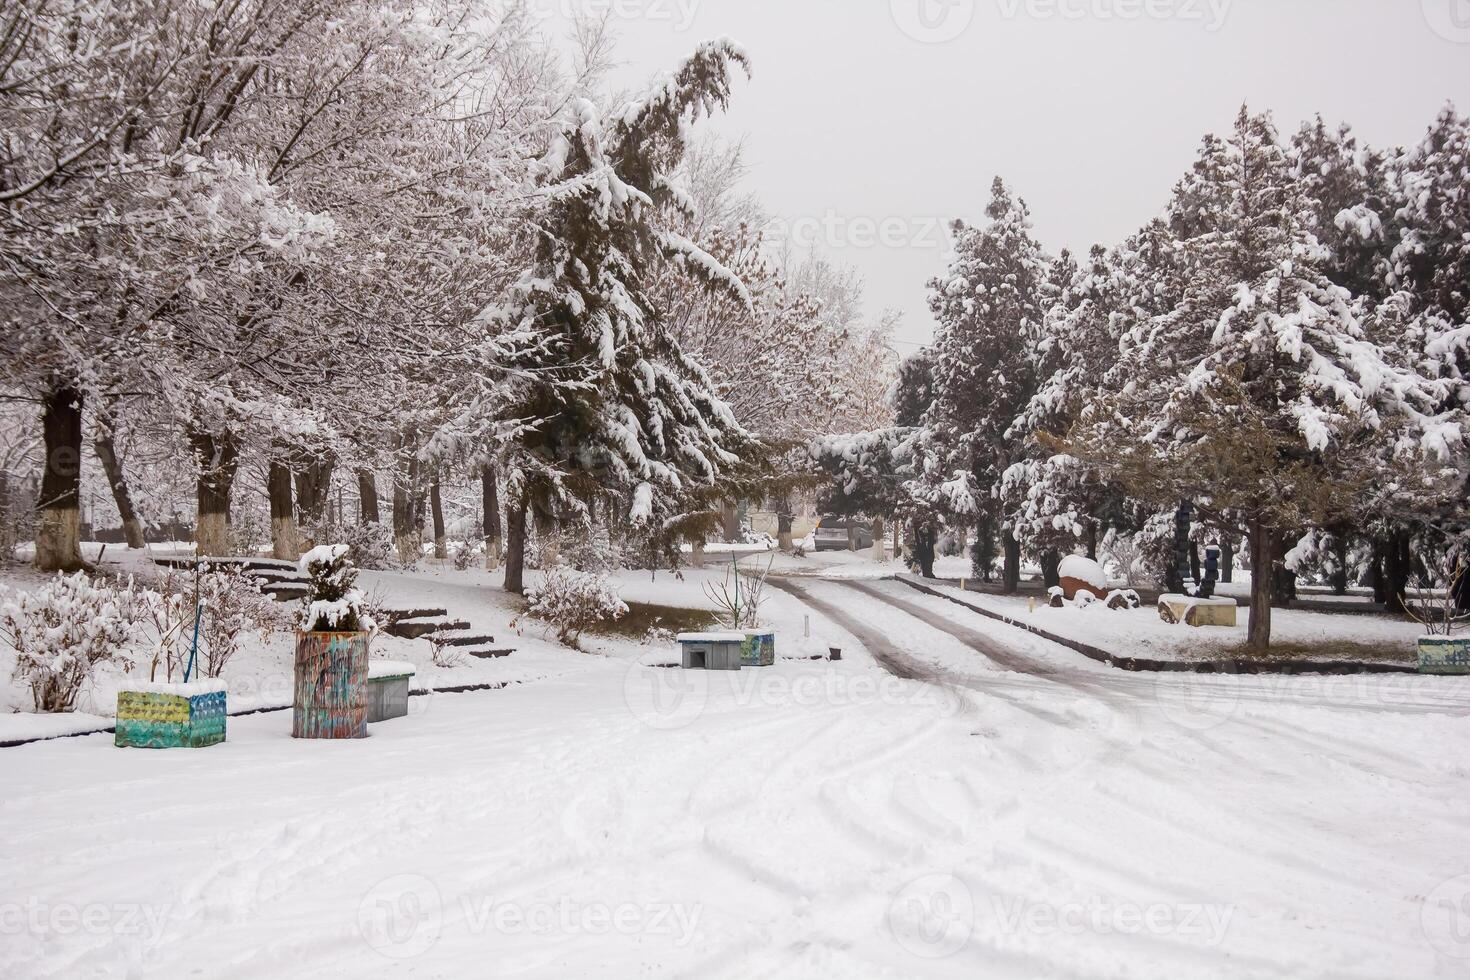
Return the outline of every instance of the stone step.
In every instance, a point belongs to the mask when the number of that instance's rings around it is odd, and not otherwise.
[[[393,621],[386,629],[387,634],[408,639],[418,639],[436,633],[467,630],[471,628],[469,623],[460,621],[426,620],[410,619]]]
[[[431,634],[426,637],[430,642],[443,646],[452,647],[462,647],[489,646],[495,644],[495,637],[486,635],[473,635],[465,633],[445,633],[443,634]]]
[[[516,652],[514,649],[470,649],[462,651],[469,656],[478,659],[486,660],[504,658],[510,656]]]
[[[251,572],[252,577],[263,583],[298,583],[304,585],[309,582],[309,577],[299,572],[282,570],[271,570],[267,571]]]
[[[449,610],[441,608],[427,608],[420,609],[385,610],[384,613],[390,623],[405,620],[422,620],[440,618],[447,618]]]
[[[261,586],[260,592],[282,602],[288,602],[306,598],[309,594],[309,590],[305,585],[283,584],[267,584]]]

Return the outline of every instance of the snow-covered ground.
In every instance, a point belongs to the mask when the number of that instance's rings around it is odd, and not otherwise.
[[[967,591],[950,584],[925,582],[925,586],[1040,629],[1053,635],[1090,644],[1120,656],[1160,660],[1208,660],[1240,654],[1247,641],[1251,610],[1243,604],[1238,610],[1236,628],[1197,628],[1163,622],[1155,606],[1146,604],[1138,610],[1110,610],[1100,603],[1089,607],[1051,608],[1033,597],[993,595]],[[1309,659],[1370,659],[1411,665],[1417,663],[1416,640],[1425,633],[1422,626],[1406,619],[1383,615],[1328,614],[1301,610],[1276,610],[1271,615],[1273,645]]]
[[[486,693],[415,698],[411,717],[377,726],[363,743],[296,743],[282,713],[232,719],[226,744],[202,751],[123,751],[96,735],[0,751],[6,846],[0,853],[0,976],[13,977],[531,976],[852,977],[1464,977],[1470,969],[1470,793],[1470,681],[1441,678],[1302,678],[1124,674],[895,582],[841,581],[810,574],[771,600],[783,653],[841,646],[842,662],[781,660],[773,669],[711,674],[644,667],[649,649],[600,639],[590,655],[554,650],[529,631],[515,643],[565,667],[534,682]],[[471,573],[431,572],[383,579],[406,601],[422,596],[498,631],[514,606]],[[623,589],[667,604],[698,603],[711,568],[684,578],[624,574]],[[869,652],[834,616],[880,646]]]

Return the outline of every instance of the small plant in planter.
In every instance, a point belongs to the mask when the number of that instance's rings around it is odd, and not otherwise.
[[[746,638],[742,645],[742,665],[755,667],[774,666],[775,660],[776,632],[761,625],[760,609],[764,602],[766,581],[774,561],[773,552],[765,569],[757,576],[741,577],[738,560],[733,561],[722,582],[704,582],[705,594],[717,608],[725,626],[734,632],[744,633]]]
[[[298,625],[294,672],[293,737],[308,739],[343,739],[367,737],[368,718],[369,644],[376,627],[368,611],[368,599],[355,587],[356,571],[348,559],[349,548],[343,544],[316,547],[301,558],[299,567],[308,577],[309,590]]]
[[[1457,584],[1463,581],[1467,568],[1463,562],[1451,567],[1442,587],[1432,582],[1426,582],[1417,601],[1404,603],[1409,615],[1425,629],[1425,635],[1418,640],[1419,671],[1423,674],[1470,675],[1470,634],[1462,630],[1470,621],[1470,614],[1461,611],[1456,591]]]

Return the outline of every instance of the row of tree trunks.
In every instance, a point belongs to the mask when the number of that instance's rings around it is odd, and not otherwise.
[[[188,432],[198,471],[197,498],[196,549],[200,556],[229,556],[232,550],[230,535],[232,490],[239,463],[238,447],[232,434],[227,431],[216,433],[195,429]]]
[[[493,572],[499,568],[502,558],[502,530],[498,489],[498,476],[494,465],[486,464],[481,467],[482,501],[482,523],[486,553],[486,570]]]
[[[67,384],[58,384],[45,393],[42,418],[45,454],[43,477],[37,506],[38,516],[35,563],[43,571],[73,572],[86,567],[80,549],[80,477],[82,438],[82,391]]]

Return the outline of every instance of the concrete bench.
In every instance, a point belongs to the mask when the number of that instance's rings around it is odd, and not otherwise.
[[[411,663],[387,661],[372,661],[369,668],[368,691],[368,723],[375,723],[407,716],[411,683],[417,668]]]

